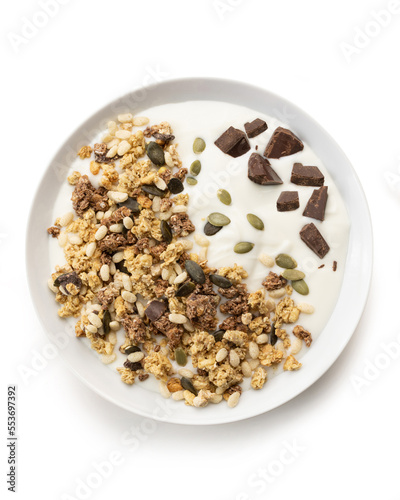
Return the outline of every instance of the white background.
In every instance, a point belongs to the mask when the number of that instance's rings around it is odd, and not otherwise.
[[[400,148],[399,140],[400,90],[399,55],[400,13],[380,16],[387,26],[374,25],[374,13],[393,5],[389,0],[338,0],[329,3],[318,0],[288,0],[274,3],[259,0],[147,1],[64,0],[53,18],[42,20],[40,0],[8,2],[1,17],[2,88],[1,97],[1,172],[0,271],[2,358],[1,411],[1,496],[5,490],[6,384],[19,385],[19,479],[17,496],[22,499],[47,499],[84,498],[84,491],[76,492],[79,481],[90,482],[99,462],[118,456],[118,462],[100,487],[86,491],[86,498],[150,498],[289,499],[384,498],[390,500],[399,499],[399,391],[400,359],[382,354],[391,341],[399,348],[399,240]],[[164,78],[187,76],[218,76],[241,80],[262,86],[291,100],[311,114],[337,140],[354,164],[369,201],[375,234],[375,267],[370,296],[362,321],[341,358],[312,388],[281,408],[251,420],[223,426],[190,428],[146,421],[109,404],[86,388],[68,370],[58,356],[37,366],[37,355],[46,352],[47,340],[34,313],[25,281],[24,236],[30,204],[39,179],[55,151],[75,127],[107,102],[145,83],[146,74],[160,74]],[[278,465],[285,442],[296,443],[301,450],[290,464]],[[29,39],[18,39],[27,19],[44,23]],[[20,371],[36,362],[36,370],[24,381]],[[369,362],[381,366],[374,372],[364,373]],[[356,391],[355,376],[362,377],[365,383]],[[253,479],[267,470],[270,480]],[[346,58],[343,43],[348,43]],[[366,29],[371,35],[359,35]]]

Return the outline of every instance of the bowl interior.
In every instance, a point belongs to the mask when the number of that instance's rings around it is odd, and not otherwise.
[[[107,105],[81,125],[66,141],[52,160],[39,185],[31,211],[27,237],[27,274],[33,301],[42,325],[49,338],[58,345],[62,342],[61,355],[75,374],[96,392],[115,404],[135,413],[160,420],[185,424],[215,424],[240,420],[266,412],[290,400],[314,383],[334,362],[345,347],[356,327],[364,309],[369,289],[372,269],[372,234],[368,205],[356,174],[348,159],[332,138],[309,116],[290,102],[263,89],[239,82],[204,78],[193,78],[167,81],[132,92]],[[174,404],[136,385],[132,388],[120,382],[119,377],[100,363],[97,356],[92,356],[85,345],[74,340],[74,332],[66,330],[65,322],[58,318],[56,305],[52,293],[47,290],[46,283],[51,271],[49,255],[48,235],[44,230],[61,186],[66,182],[66,173],[79,148],[93,138],[107,121],[114,118],[116,114],[128,110],[134,113],[152,106],[189,100],[208,100],[223,101],[252,108],[280,119],[296,130],[322,160],[340,191],[347,208],[351,226],[349,240],[349,246],[342,289],[332,316],[317,341],[304,357],[308,369],[297,372],[294,378],[287,372],[271,379],[268,384],[268,397],[261,397],[254,391],[246,391],[242,397],[242,402],[234,411],[222,405],[210,405],[200,411],[185,405]]]

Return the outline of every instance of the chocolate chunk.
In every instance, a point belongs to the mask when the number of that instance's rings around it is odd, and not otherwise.
[[[308,186],[314,186],[319,187],[324,184],[324,177],[320,170],[315,166],[305,166],[300,163],[294,163],[291,176],[291,182],[297,185]]]
[[[296,153],[303,150],[304,146],[301,140],[294,134],[290,130],[280,127],[278,127],[274,132],[264,152],[264,156],[270,158],[277,159],[283,156],[288,156]]]
[[[245,133],[242,131],[231,126],[216,140],[214,144],[223,152],[235,158],[240,156],[244,154],[250,150],[250,145]]]
[[[161,301],[154,300],[150,302],[149,303],[145,310],[145,313],[149,320],[153,322],[158,320],[164,313],[166,309],[166,305],[165,302]]]
[[[250,122],[245,123],[244,127],[248,138],[253,138],[259,135],[266,130],[267,130],[268,126],[266,122],[258,118]]]
[[[124,363],[124,367],[129,369],[132,371],[137,371],[141,369],[142,369],[142,363],[138,362],[131,362],[128,360],[127,359]]]
[[[317,228],[313,223],[311,223],[304,226],[300,232],[300,236],[301,238],[311,250],[315,252],[321,259],[329,252],[330,248],[329,246]]]
[[[298,209],[300,205],[299,202],[299,198],[298,191],[282,191],[277,201],[277,210],[280,212],[292,211]]]
[[[337,268],[337,261],[333,261],[333,267],[332,265],[333,272],[336,272]]]
[[[257,184],[264,185],[272,185],[283,184],[283,182],[270,165],[270,163],[267,159],[256,153],[253,153],[250,157],[248,163],[248,176],[250,180]]]
[[[320,188],[314,190],[309,200],[303,213],[303,217],[304,216],[316,219],[322,221],[324,220],[325,210],[327,202],[328,194],[328,186],[323,186]]]

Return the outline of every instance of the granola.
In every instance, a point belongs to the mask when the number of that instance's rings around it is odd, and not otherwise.
[[[73,188],[71,198],[75,216],[59,218],[46,231],[63,246],[66,262],[65,266],[57,266],[49,282],[59,308],[59,317],[76,317],[75,333],[78,339],[89,343],[105,363],[110,363],[119,351],[124,357],[123,365],[116,368],[123,383],[133,385],[136,379],[143,382],[151,376],[161,382],[163,393],[198,409],[225,400],[231,407],[236,406],[244,378],[248,376],[251,389],[260,390],[266,385],[270,371],[280,365],[282,370],[298,370],[302,365],[292,356],[285,357],[293,335],[311,346],[311,333],[297,323],[301,310],[292,298],[293,288],[283,276],[270,271],[259,290],[249,291],[244,281],[248,276],[246,269],[238,264],[216,268],[209,266],[205,253],[191,253],[192,243],[187,239],[196,229],[187,212],[190,196],[186,193],[172,194],[167,185],[172,180],[184,181],[188,170],[182,164],[171,125],[167,122],[149,126],[143,130],[135,128],[133,116],[128,114],[119,116],[119,123],[110,122],[108,135],[100,142],[82,147],[76,155],[88,165],[92,178],[75,170],[67,179]],[[196,281],[184,270],[187,259],[200,264],[205,279]],[[180,368],[175,361],[176,348],[182,349],[196,373]],[[162,150],[165,164],[161,166],[148,152],[148,142],[155,142],[154,147]],[[230,281],[224,289],[213,284],[211,273]],[[283,328],[285,324],[295,324],[291,335]],[[189,285],[187,294],[177,294],[178,288]],[[191,383],[182,381],[187,374]],[[148,119],[137,121],[148,124]]]

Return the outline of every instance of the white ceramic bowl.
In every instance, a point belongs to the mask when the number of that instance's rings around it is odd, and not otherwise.
[[[193,100],[209,100],[224,101],[258,110],[263,113],[280,118],[296,130],[322,160],[340,191],[347,208],[351,224],[348,253],[341,292],[333,313],[324,330],[302,360],[306,367],[295,374],[285,372],[271,379],[263,392],[247,391],[242,395],[240,403],[234,410],[224,405],[211,405],[200,410],[162,398],[153,392],[144,389],[137,383],[133,388],[122,383],[116,373],[106,367],[80,342],[72,338],[61,350],[62,357],[75,374],[96,392],[113,403],[125,409],[144,416],[175,423],[204,425],[237,421],[266,412],[290,400],[309,387],[328,370],[342,352],[352,335],[362,315],[369,289],[372,270],[372,233],[369,211],[364,194],[356,174],[349,161],[335,142],[311,117],[289,102],[263,89],[239,82],[206,78],[192,78],[167,81],[135,91],[107,105],[81,125],[64,143],[45,172],[37,191],[31,212],[27,237],[27,271],[31,294],[37,313],[50,340],[57,343],[57,332],[64,331],[63,321],[58,318],[53,294],[47,289],[46,283],[51,272],[48,238],[46,225],[61,186],[66,182],[66,157],[74,158],[79,147],[98,132],[99,124],[114,118],[117,113],[128,110],[139,113],[143,109],[156,105]]]

